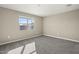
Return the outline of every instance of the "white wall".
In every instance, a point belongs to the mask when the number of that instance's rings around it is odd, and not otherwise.
[[[2,39],[2,20],[0,20],[0,39]],[[1,9],[0,8],[0,13],[1,15],[2,14]],[[0,19],[1,18],[3,17],[0,15]],[[0,42],[1,42],[1,41],[0,40]]]
[[[43,29],[44,33],[42,34],[54,37],[58,37],[71,39],[74,40],[78,40],[79,42],[79,10],[75,10],[73,11],[64,13],[52,16],[51,16],[44,18],[43,23]]]
[[[9,42],[16,41],[29,38],[34,37],[41,35],[42,35],[42,18],[37,16],[32,15],[25,13],[12,10],[4,8],[0,8],[0,44],[5,44],[3,43]],[[21,30],[23,31],[19,30],[19,23],[18,22],[19,16],[25,16],[33,19],[34,21],[34,29],[32,30]],[[8,36],[10,36],[10,39],[8,39]],[[1,31],[1,29],[2,29],[2,30]],[[2,32],[2,33],[1,34],[1,32]]]

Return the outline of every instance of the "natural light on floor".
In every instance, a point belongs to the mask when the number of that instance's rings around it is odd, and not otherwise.
[[[8,52],[8,54],[36,54],[37,53],[35,47],[35,42],[34,42],[27,44],[23,46],[16,48]]]

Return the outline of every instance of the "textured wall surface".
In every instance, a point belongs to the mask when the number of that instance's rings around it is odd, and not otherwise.
[[[25,39],[33,37],[38,36],[42,34],[42,18],[38,16],[32,15],[25,13],[12,10],[4,8],[0,8],[0,44],[13,41],[17,41],[23,39]],[[19,23],[18,22],[19,16],[24,16],[32,19],[33,21],[34,19],[34,29],[32,30],[19,30]],[[10,38],[7,37],[10,36]]]

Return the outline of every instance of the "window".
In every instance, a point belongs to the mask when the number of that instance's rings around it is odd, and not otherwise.
[[[28,29],[33,29],[33,20],[32,19],[28,19]]]
[[[20,30],[25,30],[30,29],[28,30],[33,29],[33,20],[30,18],[23,17],[19,17],[19,20]]]

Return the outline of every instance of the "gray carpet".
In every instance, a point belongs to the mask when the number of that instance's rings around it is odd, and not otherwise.
[[[17,48],[22,47],[21,50],[20,54],[24,54],[24,50],[26,55],[26,51],[27,53],[29,49],[30,51],[30,48],[31,48],[33,51],[28,54],[34,54],[32,53],[36,52],[36,54],[79,54],[79,43],[78,42],[74,42],[66,40],[56,38],[45,36],[38,36],[40,37],[30,38],[32,39],[27,39],[20,41],[7,44],[3,45],[0,46],[0,54],[6,54],[10,51]],[[34,48],[34,47],[31,46],[31,47],[27,48],[29,46],[25,46],[31,43],[34,42],[33,46],[35,43],[35,48],[35,50],[32,49],[33,48]]]

